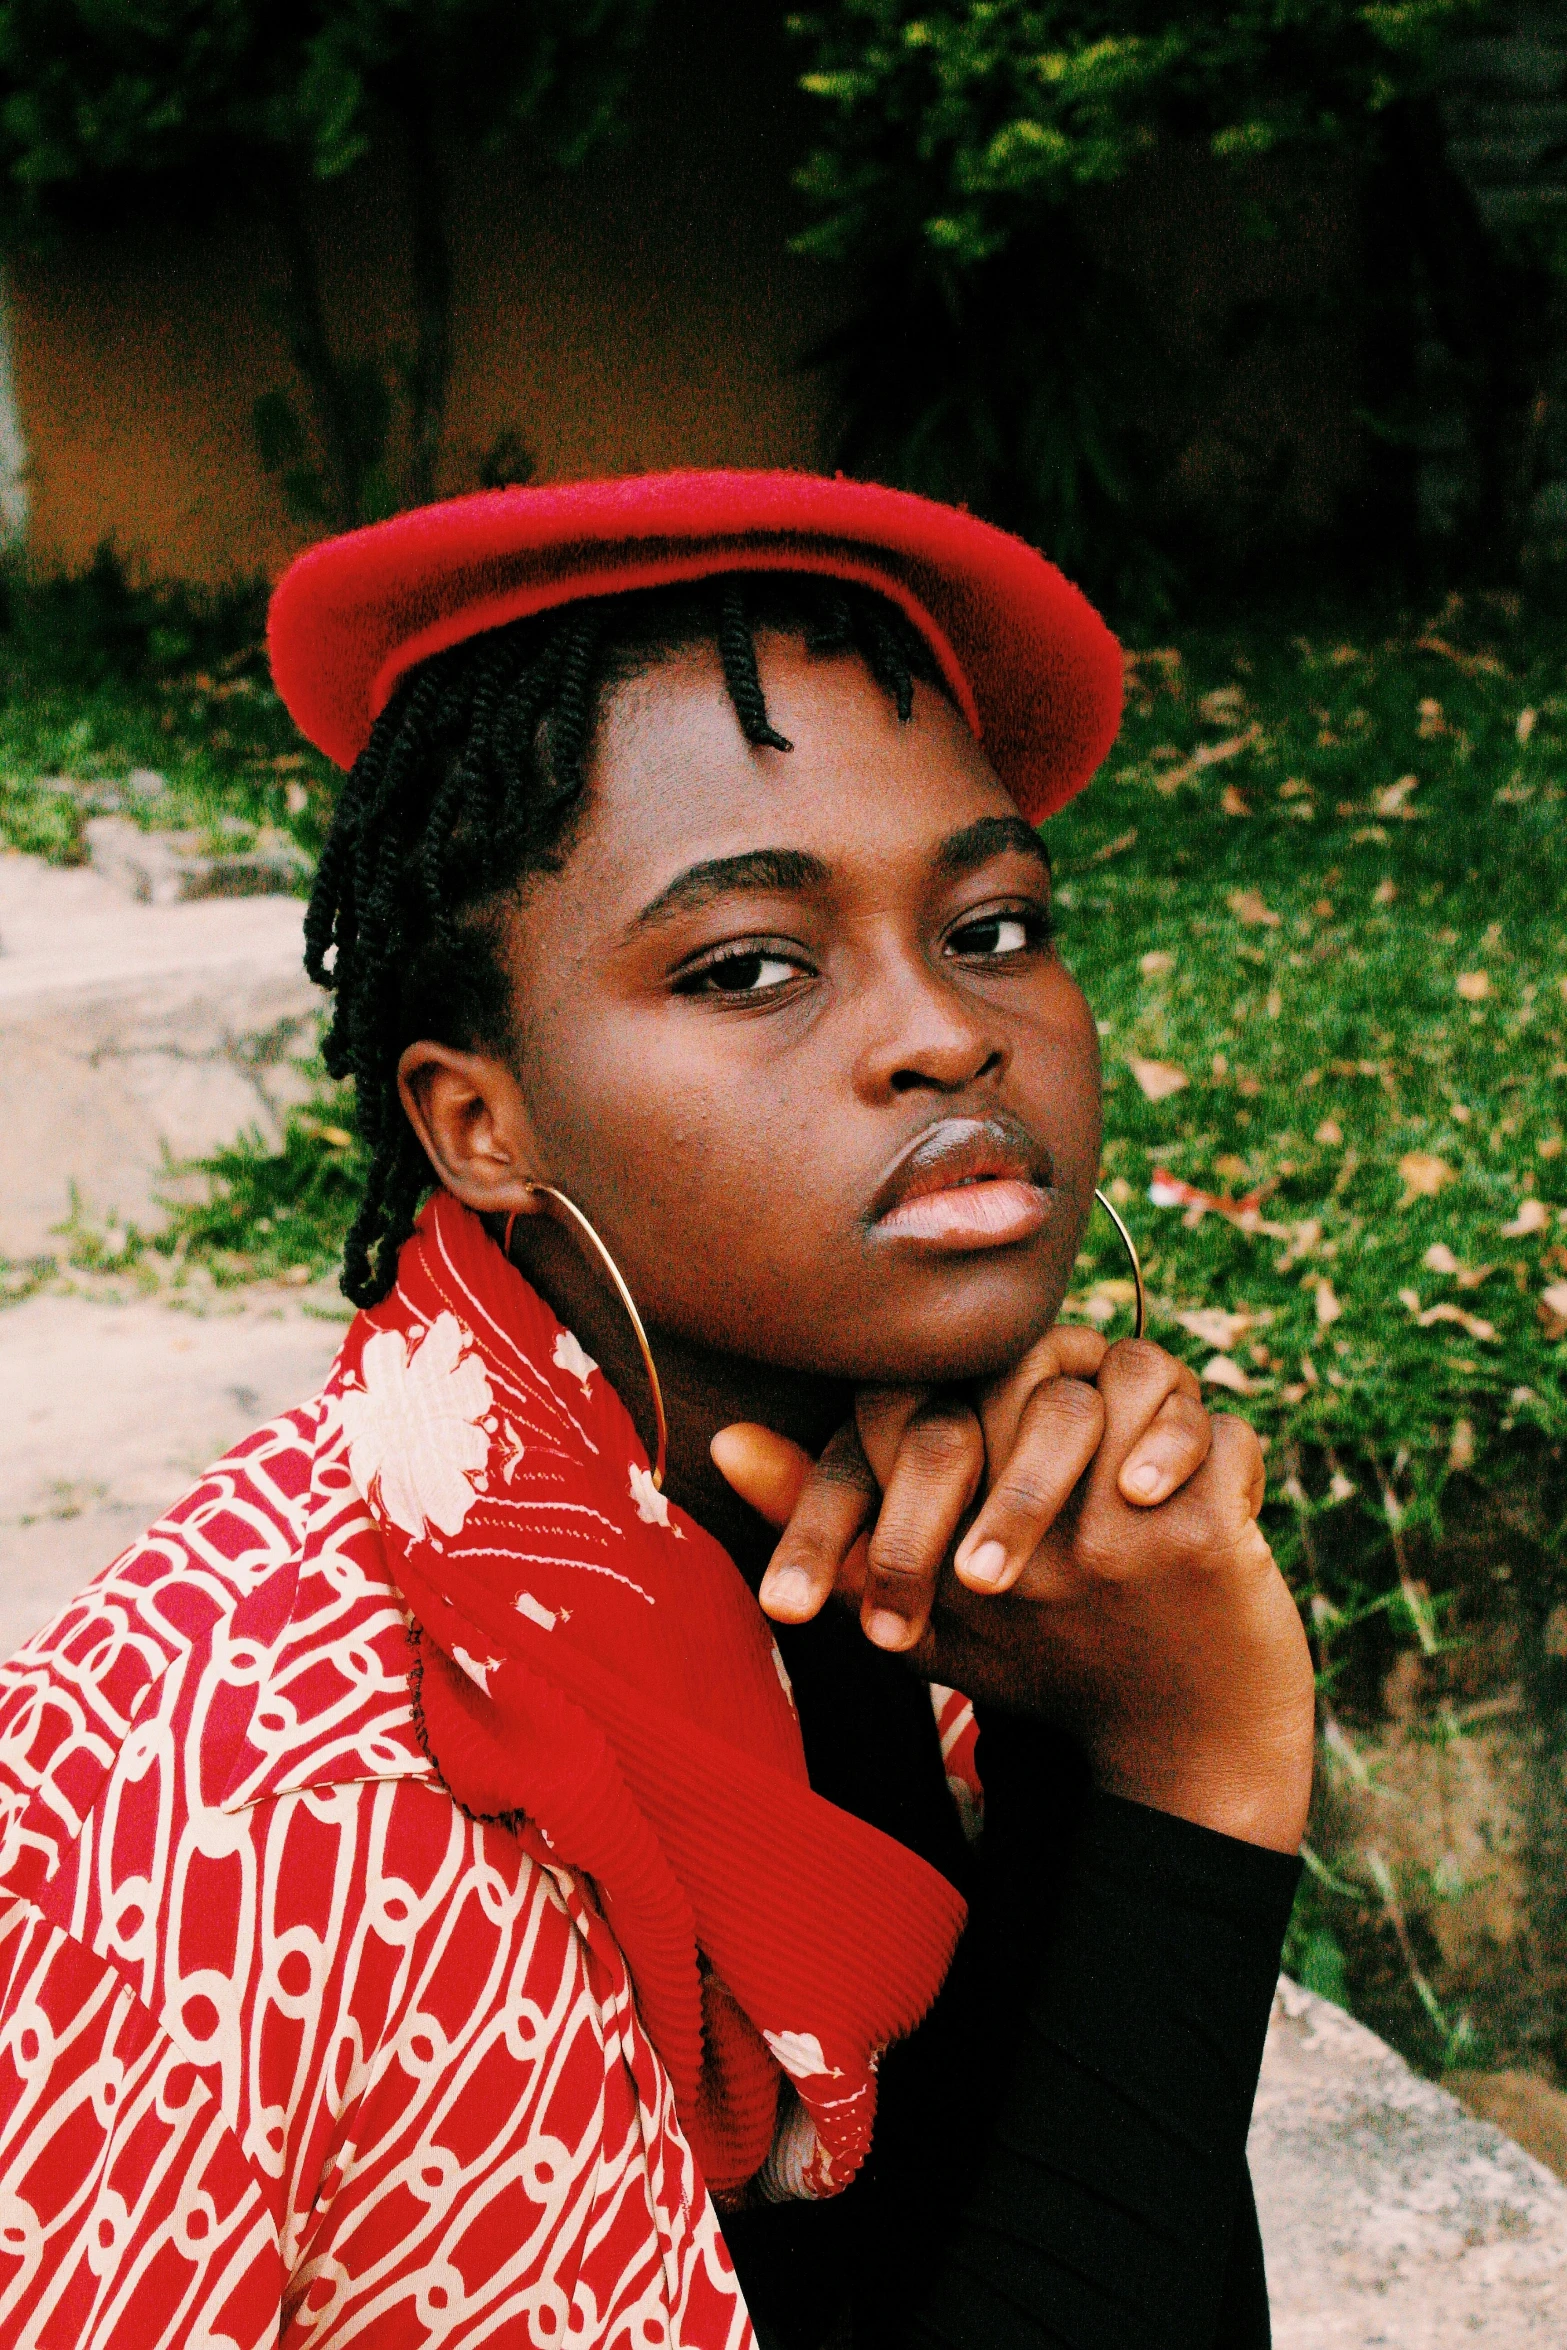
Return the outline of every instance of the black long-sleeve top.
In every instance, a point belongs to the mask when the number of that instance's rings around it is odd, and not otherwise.
[[[979,1757],[987,1824],[977,1852],[965,1848],[947,1790],[927,1694],[895,1661],[869,1649],[854,1624],[832,1617],[784,1636],[813,1785],[919,1851],[968,1895],[971,1918],[942,1994],[922,2028],[884,2060],[874,2151],[859,2180],[833,2202],[743,2212],[724,2224],[764,2350],[1267,2350],[1269,2331],[1261,2248],[1245,2161],[1246,2132],[1298,1862],[1091,1789],[1081,1756],[1049,1730],[982,1709]]]

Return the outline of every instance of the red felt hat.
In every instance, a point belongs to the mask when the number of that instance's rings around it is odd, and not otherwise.
[[[1031,820],[1051,814],[1088,781],[1116,736],[1123,689],[1117,641],[1082,594],[1033,548],[965,512],[872,484],[795,472],[683,471],[478,493],[401,515],[308,550],[286,572],[272,599],[268,636],[276,687],[302,731],[341,766],[353,763],[402,674],[434,652],[509,621],[578,600],[738,570],[798,570],[868,584],[898,604],[920,630],[1004,784]]]

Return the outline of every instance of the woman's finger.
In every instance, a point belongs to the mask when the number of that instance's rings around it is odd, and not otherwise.
[[[760,1585],[759,1598],[765,1612],[781,1622],[804,1622],[815,1616],[831,1595],[865,1525],[874,1512],[879,1489],[851,1421],[834,1435],[819,1460],[810,1465],[779,1543]]]
[[[1170,1396],[1201,1393],[1191,1369],[1149,1340],[1123,1340],[1108,1349],[1095,1382],[1105,1404],[1105,1432],[1092,1474],[1091,1498],[1097,1501],[1119,1495],[1119,1474]]]
[[[1174,1494],[1161,1512],[1162,1548],[1171,1560],[1199,1570],[1231,1560],[1237,1553],[1237,1545],[1262,1542],[1255,1524],[1265,1493],[1265,1462],[1257,1436],[1248,1423],[1234,1416],[1220,1414],[1211,1420],[1211,1448],[1201,1468]]]
[[[978,1419],[969,1405],[953,1398],[935,1398],[921,1405],[908,1421],[885,1487],[868,1554],[868,1568],[861,1603],[861,1622],[869,1640],[883,1648],[899,1651],[914,1646],[926,1628],[940,1571],[984,1472],[984,1442]]]
[[[928,1400],[930,1390],[922,1388],[866,1388],[856,1391],[854,1411],[862,1448],[882,1488],[890,1482],[893,1466],[910,1421]]]
[[[1104,1405],[1096,1387],[1081,1378],[1057,1377],[1037,1389],[1024,1408],[1013,1448],[975,1522],[959,1545],[954,1564],[959,1579],[975,1591],[998,1592],[1011,1588],[1055,1520],[1098,1449],[1105,1425]]]
[[[978,1405],[993,1479],[1013,1452],[1024,1412],[1034,1392],[1060,1377],[1091,1381],[1097,1377],[1108,1347],[1102,1335],[1089,1327],[1069,1324],[1055,1326],[1033,1345],[1014,1369],[979,1390]]]
[[[1203,1465],[1212,1443],[1212,1421],[1198,1398],[1182,1388],[1166,1396],[1151,1422],[1123,1462],[1116,1481],[1122,1498],[1135,1506],[1152,1507],[1164,1502]]]

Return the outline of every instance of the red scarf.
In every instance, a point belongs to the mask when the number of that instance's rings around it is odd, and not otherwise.
[[[328,1429],[347,1438],[349,1472],[373,1515],[421,1639],[423,1728],[434,1764],[465,1811],[517,1819],[552,1858],[593,1879],[707,2184],[722,2195],[766,2169],[771,2190],[825,2196],[849,2183],[870,2144],[879,2053],[919,2023],[942,1982],[966,1914],[958,1893],[914,1853],[811,1792],[786,1672],[757,1603],[724,1550],[654,1489],[644,1450],[613,1388],[465,1208],[437,1193],[402,1252],[394,1293],[354,1322],[327,1395]],[[798,2095],[774,2146],[782,2074]]]

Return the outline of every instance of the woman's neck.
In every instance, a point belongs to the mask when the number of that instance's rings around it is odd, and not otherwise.
[[[761,1423],[817,1454],[852,1409],[852,1392],[845,1384],[695,1347],[667,1333],[649,1331],[665,1407],[668,1436],[665,1491],[674,1502],[726,1548],[754,1589],[776,1544],[776,1533],[734,1493],[711,1460],[710,1441],[720,1428],[741,1421]],[[611,1381],[653,1457],[654,1414],[646,1371],[626,1312],[599,1269],[589,1266],[577,1244],[553,1223],[540,1216],[516,1225],[512,1260]]]

